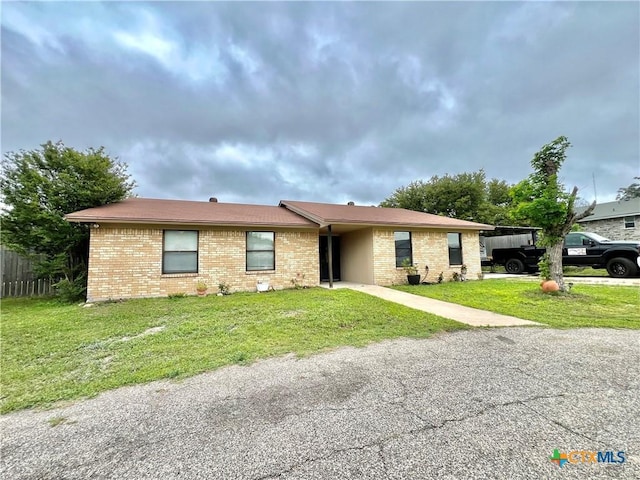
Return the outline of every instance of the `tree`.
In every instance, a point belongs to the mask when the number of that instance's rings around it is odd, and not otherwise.
[[[629,200],[633,198],[640,198],[640,182],[635,182],[625,188],[620,188],[617,193],[616,200]],[[635,180],[640,180],[640,177],[634,177]]]
[[[577,221],[591,214],[596,205],[595,201],[581,213],[577,215],[574,209],[578,188],[574,186],[571,193],[566,193],[558,178],[558,173],[566,158],[566,151],[571,145],[565,136],[561,136],[552,142],[543,146],[541,150],[535,154],[531,162],[533,172],[529,177],[518,184],[512,191],[513,198],[516,203],[516,216],[527,220],[534,226],[540,227],[542,231],[541,245],[547,247],[546,257],[543,261],[548,262],[550,277],[558,283],[561,291],[566,291],[564,283],[562,264],[562,251],[564,239]]]
[[[458,174],[453,176],[447,175],[442,177],[434,176],[427,181],[418,180],[399,188],[389,197],[380,203],[382,207],[402,208],[429,213],[444,215],[459,219],[491,224],[505,224],[511,222],[509,212],[511,208],[511,199],[509,193],[511,186],[502,180],[493,179],[487,182],[484,171],[480,170],[476,172]]]
[[[67,285],[75,285],[75,291],[84,293],[89,249],[89,226],[67,222],[63,215],[79,210],[115,202],[130,196],[134,185],[126,171],[126,165],[110,158],[102,147],[81,152],[65,146],[62,142],[54,143],[48,141],[38,150],[11,152],[4,156],[0,181],[1,200],[3,204],[1,218],[2,224],[2,243],[13,250],[36,261],[40,275],[66,279]]]

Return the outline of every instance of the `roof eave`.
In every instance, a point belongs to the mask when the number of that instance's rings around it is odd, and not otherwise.
[[[640,212],[636,213],[630,213],[613,215],[599,216],[598,216],[594,218],[591,216],[586,217],[577,221],[578,223],[585,222],[604,220],[617,219],[621,219],[625,217],[634,217],[640,215]]]
[[[303,217],[310,221],[319,225],[319,227],[325,227],[331,223],[326,221],[328,220],[310,213],[306,210],[300,208],[296,206],[291,205],[286,201],[280,201],[279,206],[287,209]]]
[[[417,223],[389,222],[372,222],[352,220],[353,221],[346,221],[343,219],[335,219],[319,217],[302,208],[290,204],[289,201],[281,200],[278,206],[284,207],[301,216],[313,222],[318,224],[321,228],[330,225],[341,225],[346,226],[357,225],[365,227],[402,227],[425,228],[443,228],[441,229],[451,228],[469,230],[492,230],[496,227],[490,225],[481,224],[469,225],[425,224]]]
[[[364,227],[387,227],[410,228],[420,228],[443,229],[468,230],[494,230],[495,226],[481,224],[473,225],[457,225],[435,224],[406,223],[388,222],[377,222],[373,223],[369,222],[360,222],[356,221],[346,222],[338,220],[327,220],[328,224],[336,226],[349,226],[356,225]]]
[[[266,228],[270,227],[279,228],[291,228],[315,230],[319,228],[317,225],[309,224],[299,224],[279,222],[278,223],[256,222],[216,222],[196,220],[176,220],[164,219],[142,218],[129,219],[97,217],[89,217],[77,218],[65,216],[66,221],[77,223],[104,223],[108,224],[165,225],[192,225],[222,227],[255,227]]]

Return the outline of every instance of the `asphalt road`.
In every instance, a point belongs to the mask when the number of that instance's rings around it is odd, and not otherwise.
[[[563,331],[535,328],[480,329],[443,335],[430,339],[389,341],[361,349],[345,348],[302,359],[291,357],[272,359],[246,367],[234,366],[179,382],[160,382],[108,392],[97,397],[53,410],[19,412],[1,417],[2,440],[1,477],[15,479],[201,479],[346,479],[350,478],[389,479],[443,478],[448,479],[591,478],[640,479],[640,331],[585,329]],[[625,464],[567,463],[561,468],[549,460],[554,451],[625,451]]]

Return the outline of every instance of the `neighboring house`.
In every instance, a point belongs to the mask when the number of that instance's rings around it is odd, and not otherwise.
[[[584,231],[593,232],[612,240],[640,240],[640,198],[597,204],[593,213],[589,216],[583,219],[578,222]],[[579,212],[585,210],[584,209],[575,209]]]
[[[232,291],[255,290],[259,281],[277,289],[293,287],[292,279],[306,286],[317,286],[321,281],[336,280],[383,285],[406,282],[406,275],[401,265],[405,258],[418,265],[421,275],[429,265],[428,281],[435,281],[441,271],[448,280],[464,264],[468,267],[467,278],[474,279],[480,271],[479,231],[494,228],[487,225],[401,209],[286,201],[277,206],[226,204],[215,201],[203,202],[133,198],[117,203],[75,212],[66,216],[68,221],[92,224],[91,233],[87,298],[92,301],[120,298],[164,296],[177,292],[193,293],[198,280],[207,283],[211,292],[216,292],[220,283],[228,284]],[[332,279],[329,267],[329,244],[332,252]]]

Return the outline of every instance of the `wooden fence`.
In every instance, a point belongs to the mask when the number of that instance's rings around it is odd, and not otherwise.
[[[1,298],[12,297],[37,296],[46,296],[54,294],[54,286],[55,282],[50,279],[35,279],[31,280],[19,280],[2,282]]]
[[[56,282],[49,279],[38,279],[34,271],[34,266],[33,262],[15,252],[2,247],[0,250],[0,262],[2,282],[1,286],[0,297],[40,296],[51,295],[55,292],[53,285]]]

